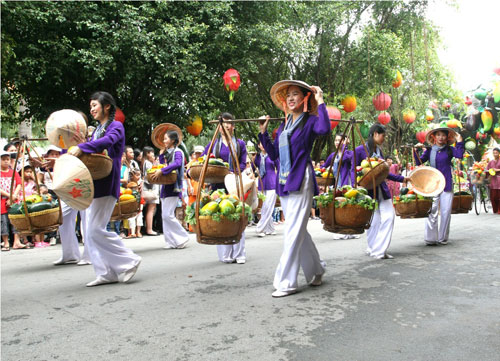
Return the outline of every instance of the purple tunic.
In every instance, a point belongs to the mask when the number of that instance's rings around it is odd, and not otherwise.
[[[452,166],[451,161],[453,157],[461,159],[463,157],[465,149],[464,146],[464,142],[456,142],[456,147],[449,146],[445,146],[442,150],[438,151],[436,157],[436,167],[443,175],[445,177],[446,183],[444,191],[448,192],[452,191],[453,186],[452,177]],[[419,160],[419,158],[415,149],[415,155],[414,155],[416,164],[419,165],[429,160],[431,152],[431,148],[427,148]],[[451,158],[448,154],[448,148],[452,149],[451,150]]]
[[[240,139],[236,139],[240,146],[240,155],[238,160],[239,162],[241,173],[246,169],[246,164],[247,154],[246,145],[244,141]],[[229,163],[230,153],[229,148],[223,143],[222,143],[219,156],[223,161]],[[212,150],[212,154],[215,154],[215,149],[218,145],[217,144],[221,139],[217,139]],[[209,143],[205,148],[203,155],[206,155],[209,149],[210,145]],[[231,166],[231,171],[234,172],[234,170]]]
[[[360,165],[363,160],[367,158],[366,152],[363,145],[359,145],[361,146],[356,147],[355,151],[356,163],[353,167]],[[379,188],[381,191],[384,200],[391,199],[391,195],[387,185],[384,180],[380,185]],[[387,179],[398,182],[404,182],[404,176],[400,175],[389,173]],[[373,197],[373,191],[369,189],[368,193]],[[381,159],[385,159],[383,155],[381,149]]]
[[[276,168],[280,165],[278,165],[267,156],[265,160],[265,165],[266,173],[264,177],[262,177],[262,182],[264,186],[264,190],[276,190]],[[255,159],[255,164],[258,170],[259,169],[262,159],[260,152]],[[262,191],[262,187],[260,182],[258,182],[258,189]]]
[[[309,167],[314,186],[314,195],[320,194],[316,181],[310,155],[314,141],[317,136],[328,134],[331,128],[325,103],[319,105],[318,110],[318,115],[310,115],[302,128],[297,128],[290,138],[291,167],[290,172],[285,185],[278,183],[279,171],[276,175],[276,188],[278,196],[286,196],[290,192],[299,191],[303,180],[306,167]],[[283,122],[278,129],[275,141],[271,140],[267,131],[263,134],[259,133],[259,139],[266,150],[270,158],[274,161],[279,160],[279,137],[283,130],[285,123]]]
[[[347,150],[345,145],[343,145],[344,153],[342,160],[342,165],[340,169],[340,178],[338,183],[338,187],[349,184],[354,184],[355,176],[354,170],[352,166],[353,151]],[[328,157],[323,165],[323,169],[328,169],[333,161],[335,157],[335,152],[333,152]],[[349,183],[349,177],[351,178]],[[332,169],[333,172],[333,166]]]
[[[125,141],[125,132],[122,123],[116,121],[112,121],[107,128],[102,138],[77,145],[85,153],[100,153],[106,149],[109,157],[113,160],[112,172],[105,178],[93,181],[94,185],[94,198],[98,198],[112,195],[118,200],[120,192],[120,183],[121,161],[122,155],[124,151]]]
[[[166,175],[171,173],[173,170],[177,170],[177,176],[183,178],[182,170],[183,154],[181,150],[176,150],[171,163],[161,169],[162,174]],[[166,185],[161,186],[160,194],[160,198],[164,198],[168,197],[179,196],[180,192],[174,191],[176,183],[172,184]],[[162,164],[166,163],[165,155],[164,153],[159,155],[159,162]]]

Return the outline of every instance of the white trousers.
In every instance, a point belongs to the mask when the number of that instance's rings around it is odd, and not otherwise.
[[[135,234],[136,230],[136,227],[142,227],[143,225],[143,216],[142,211],[143,207],[141,204],[139,213],[134,217],[132,217],[128,219],[129,225],[129,229],[130,229],[132,234]]]
[[[449,236],[450,223],[451,219],[451,211],[453,199],[453,192],[443,192],[434,198],[430,213],[426,221],[424,238],[426,243],[432,244],[438,242],[447,241]],[[440,227],[438,224],[438,220],[439,210],[441,214]]]
[[[272,217],[276,200],[276,190],[264,190],[265,199],[262,206],[261,211],[261,216],[259,221],[256,227],[256,232],[259,233],[272,234],[275,230],[275,229]]]
[[[175,215],[175,211],[179,199],[178,196],[172,196],[172,197],[161,198],[162,215],[163,233],[166,244],[174,248],[176,248],[187,242],[189,239],[188,233],[186,231],[179,222]]]
[[[94,267],[95,272],[98,278],[101,277],[111,281],[118,281],[118,275],[128,270],[137,265],[140,260],[139,256],[133,253],[130,249],[126,248],[121,239],[115,232],[108,232],[105,227],[109,221],[117,200],[111,196],[105,196],[107,197],[95,198],[87,210],[87,221],[86,238],[89,248],[90,259]]]
[[[384,200],[381,196],[378,203],[378,207],[374,212],[370,228],[367,231],[367,236],[368,246],[367,251],[371,257],[380,257],[386,254],[386,252],[389,247],[391,242],[395,218],[395,212],[391,199]]]
[[[307,283],[312,281],[315,275],[319,275],[325,273],[324,264],[321,260],[316,247],[307,229],[307,225],[312,205],[313,195],[313,183],[310,170],[307,166],[300,190],[297,192],[290,192],[288,196],[280,197],[285,218],[284,241],[284,247],[279,264],[276,270],[273,284],[275,289],[282,291],[286,291],[295,290],[298,286],[297,280],[300,267],[302,267]]]
[[[60,199],[60,202],[63,219],[63,223],[59,228],[62,250],[62,261],[77,260],[82,260],[89,261],[88,245],[86,241],[84,244],[84,251],[82,256],[80,256],[80,251],[77,237],[76,236],[76,218],[79,211],[72,208]],[[81,219],[81,232],[83,237],[85,237],[86,219],[86,210],[80,211]]]
[[[220,261],[226,263],[231,263],[237,260],[246,260],[245,237],[245,230],[242,235],[239,243],[231,245],[216,245],[218,256]]]

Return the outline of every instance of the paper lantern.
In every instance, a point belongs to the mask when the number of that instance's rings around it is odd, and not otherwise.
[[[428,131],[420,131],[416,133],[416,138],[419,143],[425,143],[426,139],[426,138]]]
[[[402,83],[402,76],[398,69],[396,71],[393,80],[392,85],[394,88],[398,88]]]
[[[232,101],[234,97],[234,93],[239,89],[241,82],[240,78],[240,74],[236,70],[231,68],[226,71],[223,76],[224,85],[225,89],[229,92],[229,100]]]
[[[356,99],[354,96],[348,95],[341,101],[342,107],[343,105],[343,110],[348,113],[352,112],[356,109],[357,103]]]
[[[196,115],[190,125],[187,126],[186,129],[190,135],[197,136],[202,132],[203,126],[202,120],[200,116]]]
[[[376,110],[381,111],[387,110],[391,104],[392,100],[390,96],[383,92],[381,92],[374,96],[372,100],[373,104],[374,105]]]
[[[339,122],[333,121],[331,120],[340,120],[341,118],[341,113],[339,109],[335,107],[330,106],[326,106],[329,117],[331,125],[331,130],[332,130],[337,126]]]
[[[116,108],[116,110],[114,120],[117,121],[122,122],[120,123],[124,124],[125,118],[125,116],[123,112],[120,108]]]
[[[384,125],[388,124],[391,120],[391,117],[389,113],[384,111],[385,112],[381,112],[378,116],[378,122]]]
[[[403,113],[403,119],[407,124],[411,124],[415,121],[416,117],[416,115],[414,111],[412,110],[408,110]]]

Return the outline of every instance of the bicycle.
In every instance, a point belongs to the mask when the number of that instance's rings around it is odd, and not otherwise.
[[[473,190],[472,195],[473,193],[474,206],[476,214],[479,215],[481,211],[481,206],[483,206],[485,213],[489,213],[488,212],[487,202],[489,202],[489,195],[488,188],[485,181],[484,177],[482,177],[473,182]]]

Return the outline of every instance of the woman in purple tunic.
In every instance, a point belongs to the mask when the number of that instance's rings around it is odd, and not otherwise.
[[[68,150],[68,154],[79,157],[82,153],[100,153],[106,149],[113,162],[112,172],[106,177],[99,180],[94,180],[94,198],[90,206],[87,210],[87,227],[85,231],[86,242],[88,242],[90,259],[94,267],[97,277],[94,281],[88,283],[86,287],[91,287],[106,284],[115,283],[119,281],[126,283],[134,276],[141,261],[140,257],[124,246],[119,236],[114,232],[108,232],[105,227],[109,221],[120,192],[120,180],[121,160],[124,149],[125,135],[123,124],[114,120],[116,105],[114,98],[108,92],[96,92],[90,98],[90,112],[93,118],[100,122],[93,134],[90,141],[81,144]]]
[[[367,247],[366,254],[377,259],[389,259],[394,258],[387,251],[391,242],[395,217],[395,213],[389,188],[384,180],[376,189],[376,194],[378,206],[375,210],[370,227],[367,232]],[[381,147],[385,140],[385,135],[386,131],[383,125],[377,123],[371,126],[367,142],[367,146],[369,154],[368,156],[363,145],[358,146],[355,150],[356,163],[354,167],[360,165],[362,161],[368,157],[372,157],[376,156],[380,159],[384,159]],[[404,176],[389,173],[387,179],[394,181],[401,182],[407,180]],[[368,192],[373,198],[373,190]]]
[[[234,173],[236,165],[234,164],[231,156],[230,155],[229,143],[230,141],[237,155],[240,169],[243,173],[246,167],[247,154],[246,145],[244,141],[240,139],[236,139],[234,135],[234,123],[223,122],[223,126],[227,133],[228,133],[229,139],[227,139],[223,136],[217,139],[212,149],[212,154],[214,154],[215,158],[220,158],[225,162],[229,163],[230,170]],[[218,256],[220,261],[226,263],[235,263],[242,264],[246,263],[245,232],[243,232],[239,243],[232,245],[217,245]],[[228,113],[223,113],[219,116],[224,120],[233,120],[234,118],[232,114]],[[221,183],[219,184],[212,184],[212,190],[225,189],[225,185]],[[209,143],[202,154],[207,155],[210,145]]]
[[[280,197],[285,217],[284,248],[280,261],[275,274],[273,284],[276,291],[272,293],[272,297],[284,297],[296,292],[298,285],[297,279],[301,266],[308,284],[315,286],[321,285],[325,269],[315,245],[307,229],[307,224],[312,203],[313,197],[319,193],[310,156],[313,144],[317,136],[329,134],[330,128],[329,117],[323,99],[323,91],[318,87],[309,85],[301,81],[285,80],[277,83],[271,88],[271,96],[274,103],[287,114],[286,120],[279,126],[275,142],[271,140],[267,131],[269,118],[260,125],[259,139],[266,150],[270,159],[274,161],[278,160],[279,168],[276,178],[277,192]]]
[[[443,192],[434,198],[431,210],[426,221],[424,239],[426,245],[432,246],[437,244],[446,245],[448,241],[451,217],[451,211],[453,199],[453,192],[452,169],[451,161],[453,157],[461,159],[465,151],[463,139],[460,134],[449,128],[436,128],[427,133],[426,140],[431,146],[426,149],[420,158],[417,153],[415,156],[416,164],[419,165],[427,161],[429,161],[431,167],[438,169],[444,176],[446,182],[445,187]],[[438,226],[438,217],[440,211],[441,224]],[[450,146],[457,140],[456,147]],[[423,146],[420,143],[416,146]]]
[[[162,211],[163,233],[166,244],[165,249],[181,249],[185,247],[189,239],[188,234],[179,222],[175,216],[175,211],[182,189],[184,170],[184,155],[181,149],[177,147],[180,139],[178,133],[174,130],[165,131],[164,138],[164,143],[165,147],[160,153],[159,160],[160,164],[168,164],[164,167],[156,171],[152,178],[155,179],[163,175],[171,174],[175,170],[177,174],[177,181],[173,184],[161,186],[160,196]]]

